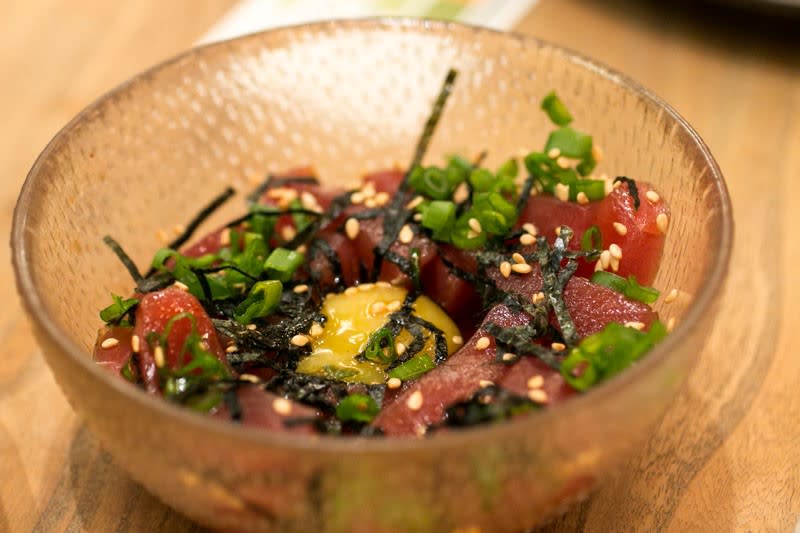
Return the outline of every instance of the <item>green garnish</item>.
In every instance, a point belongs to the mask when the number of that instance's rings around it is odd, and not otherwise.
[[[243,324],[249,324],[256,318],[260,318],[270,314],[279,306],[282,293],[282,283],[277,280],[267,280],[254,283],[247,297],[235,309],[234,316],[237,321]]]
[[[426,373],[436,367],[436,365],[430,356],[426,354],[420,354],[404,362],[393,369],[389,372],[389,376],[404,381],[415,379]]]
[[[560,155],[565,157],[583,160],[591,156],[592,144],[592,136],[578,131],[570,127],[562,127],[550,133],[545,146],[546,153],[555,148],[560,149]]]
[[[120,296],[111,293],[113,303],[107,307],[100,311],[100,318],[107,324],[114,324],[127,325],[122,323],[124,317],[139,303],[139,299],[133,298],[124,299]]]
[[[454,203],[450,201],[432,201],[427,205],[422,214],[422,226],[431,230],[433,238],[437,240],[446,240],[448,239],[456,218],[456,207]]]
[[[338,419],[345,422],[350,421],[368,423],[372,421],[377,415],[379,411],[379,407],[373,398],[364,394],[351,394],[342,399],[336,407],[336,415]]]
[[[593,274],[591,281],[596,284],[605,286],[618,292],[630,299],[642,302],[647,304],[651,304],[655,302],[661,293],[655,288],[639,285],[635,276],[630,275],[627,279],[623,277],[613,273],[605,271],[598,271]]]
[[[615,322],[610,323],[601,331],[585,338],[571,350],[561,366],[561,375],[575,390],[584,391],[592,386],[617,374],[631,365],[666,336],[666,329],[659,321],[655,321],[646,332],[627,327]]]
[[[273,250],[267,259],[264,265],[266,271],[270,278],[276,279],[282,281],[289,281],[297,268],[302,265],[304,258],[303,254],[296,251],[278,247]]]
[[[394,338],[391,329],[387,327],[383,327],[372,334],[364,351],[364,357],[368,360],[380,364],[386,365],[392,363],[397,357]]]
[[[584,232],[581,238],[581,248],[583,251],[602,250],[602,246],[603,242],[601,232],[597,225],[592,225]]]
[[[559,126],[567,126],[573,119],[573,118],[566,106],[557,95],[554,91],[550,91],[543,99],[541,103],[541,109],[545,111],[552,122]]]

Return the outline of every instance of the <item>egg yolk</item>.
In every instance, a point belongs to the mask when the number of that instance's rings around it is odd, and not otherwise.
[[[321,333],[311,336],[311,353],[298,362],[297,372],[321,376],[351,382],[374,384],[386,382],[388,376],[386,371],[387,365],[355,357],[364,351],[372,334],[386,325],[390,314],[399,309],[407,294],[406,289],[385,284],[364,284],[343,293],[331,294],[324,299],[320,312],[326,317]],[[426,296],[419,296],[413,305],[413,314],[431,323],[443,332],[447,342],[448,355],[452,353],[460,346],[453,341],[459,339],[459,331],[456,325],[442,309]],[[435,338],[429,331],[423,330],[426,341],[421,353],[433,356],[435,352]],[[407,346],[413,341],[413,336],[406,330],[402,330],[394,340]]]

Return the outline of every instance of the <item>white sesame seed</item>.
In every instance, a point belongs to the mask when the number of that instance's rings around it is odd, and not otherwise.
[[[533,271],[531,265],[527,264],[522,264],[516,263],[518,264],[511,265],[511,270],[516,273],[521,274],[528,274]]]
[[[419,410],[423,405],[424,399],[421,391],[417,390],[412,393],[408,398],[406,402],[407,407],[412,410],[415,411]]]
[[[660,196],[656,191],[652,190],[648,190],[645,195],[649,202],[653,204],[657,204],[660,200]]]
[[[656,218],[656,223],[658,228],[660,232],[665,234],[667,231],[669,223],[669,217],[664,213],[660,213]]]
[[[482,232],[482,227],[479,220],[475,218],[469,218],[468,223],[469,227],[475,232],[479,234]]]
[[[551,344],[551,349],[555,351],[560,352],[566,349],[566,345],[562,343],[558,342],[554,342],[552,343]]]
[[[357,205],[363,203],[365,198],[363,193],[359,191],[355,191],[357,192],[352,193],[350,197],[350,199],[351,203]]]
[[[225,349],[226,353],[234,353],[238,351],[238,346],[234,344],[232,344]]]
[[[562,183],[557,183],[554,188],[554,196],[560,200],[565,202],[569,200],[570,186]]]
[[[173,287],[180,290],[184,291],[188,291],[189,287],[184,283],[180,281],[176,280],[173,284]]]
[[[507,278],[510,276],[511,272],[511,265],[508,261],[504,261],[500,263],[499,269],[503,277]]]
[[[413,220],[418,222],[422,220],[422,214],[420,213],[415,213],[413,217],[412,216]]]
[[[393,377],[392,377],[388,379],[387,383],[387,387],[390,389],[396,389],[401,387],[402,386],[402,382],[399,378]]]
[[[473,239],[477,238],[480,234],[471,229],[469,229],[466,234],[467,239]]]
[[[554,234],[557,236],[555,237],[560,237],[561,231],[561,226],[558,226],[554,228]]]
[[[636,321],[629,321],[624,324],[624,326],[630,328],[635,329],[640,331],[644,329],[645,325],[644,323]]]
[[[369,197],[365,199],[364,204],[367,208],[374,208],[378,206],[378,204],[375,198],[373,197]]]
[[[453,194],[453,201],[458,204],[462,203],[468,199],[469,195],[469,189],[466,184],[467,183],[463,183],[459,184]]]
[[[565,169],[569,167],[570,165],[570,161],[567,157],[563,156],[559,156],[556,160],[556,163],[560,168]]]
[[[370,283],[362,283],[357,286],[357,289],[362,292],[367,292],[372,290],[375,286],[374,284]]]
[[[385,281],[378,281],[374,284],[378,287],[385,288],[391,288],[392,286],[389,282]]]
[[[260,383],[261,379],[256,376],[251,374],[246,373],[239,375],[239,380],[254,383]]]
[[[380,192],[376,194],[375,198],[375,202],[376,202],[378,206],[383,206],[387,204],[388,202],[390,197],[388,193],[384,192]]]
[[[358,220],[354,218],[348,218],[345,224],[345,232],[348,238],[352,240],[356,238],[359,233],[360,229],[360,224]]]
[[[605,270],[604,269],[601,260],[598,259],[595,264],[594,271],[596,272]]]
[[[622,259],[622,251],[619,245],[612,243],[609,247],[609,252],[612,258],[621,259]]]
[[[410,244],[414,238],[414,234],[412,228],[407,224],[400,229],[399,235],[399,241],[404,244]]]
[[[484,350],[489,347],[490,343],[491,342],[489,338],[485,336],[482,336],[477,340],[475,345],[476,349],[480,350]]]
[[[154,350],[153,353],[154,360],[157,367],[163,367],[165,364],[165,357],[163,348],[159,345],[157,345]]]
[[[301,284],[299,285],[298,285],[293,288],[293,292],[298,294],[303,293],[308,291],[309,286],[305,284]]]
[[[281,232],[281,236],[284,241],[289,241],[293,239],[296,235],[296,229],[292,226],[287,225],[282,228]]]
[[[292,345],[300,347],[304,346],[309,343],[310,340],[308,336],[300,334],[297,334],[292,337],[290,341]]]
[[[115,338],[111,337],[109,337],[102,341],[101,346],[101,347],[106,349],[115,347],[119,345],[119,340]]]
[[[413,210],[424,202],[424,197],[422,196],[416,196],[410,201],[406,204],[406,208],[409,210]]]
[[[387,304],[387,310],[391,312],[395,312],[401,309],[402,307],[402,302],[399,300],[393,300]]]
[[[536,389],[532,389],[528,391],[528,396],[530,400],[536,403],[543,404],[548,402],[548,397],[547,393],[542,389],[538,388]]]
[[[229,246],[230,244],[231,234],[231,230],[230,229],[226,229],[221,231],[219,239],[220,245],[220,246],[225,247]]]
[[[387,309],[385,302],[379,301],[372,303],[370,307],[370,312],[375,315],[384,313]]]
[[[362,191],[366,199],[367,198],[374,197],[376,194],[376,190],[374,185],[372,182],[368,182],[363,188],[362,186]]]
[[[403,355],[405,352],[407,348],[405,344],[401,342],[397,342],[395,346],[395,350],[398,355]]]
[[[536,236],[538,232],[538,230],[534,224],[528,222],[528,223],[523,224],[522,228],[528,233],[534,236]]]
[[[321,325],[315,322],[310,328],[309,334],[313,337],[318,337],[322,335],[324,331]]]
[[[137,335],[132,335],[131,340],[131,348],[134,353],[139,353],[140,349],[140,337]]]
[[[512,361],[516,359],[516,355],[512,353],[508,352],[507,352],[503,354],[502,359],[503,361],[508,362]]]
[[[350,296],[351,296],[357,293],[358,292],[358,288],[356,287],[348,287],[344,292],[345,295]]]
[[[545,294],[541,291],[538,292],[532,295],[532,301],[534,304],[538,304],[544,301],[545,299]]]
[[[459,345],[463,344],[463,337],[459,335],[454,335],[451,339],[454,344]]]
[[[615,257],[612,256],[610,260],[610,264],[612,272],[616,272],[619,270],[619,266],[620,260]]]
[[[603,250],[600,255],[599,259],[604,269],[608,269],[610,265],[612,257],[610,252],[607,250]]]
[[[537,374],[530,377],[527,381],[527,387],[530,389],[537,389],[542,387],[544,383],[544,379],[542,375]]]
[[[578,192],[576,196],[576,200],[578,204],[585,205],[589,203],[589,199],[585,192],[581,191],[579,192]]]
[[[479,380],[479,385],[481,388],[490,387],[494,385],[494,382],[489,380],[488,380],[483,379]]]
[[[550,149],[547,153],[548,157],[552,159],[557,159],[561,154],[561,152],[559,148],[555,147]]]
[[[664,299],[664,303],[670,303],[674,302],[677,298],[678,297],[678,293],[677,289],[673,288],[665,297]]]
[[[248,324],[246,327],[247,330],[253,331],[257,329],[257,328],[256,324]]]
[[[526,234],[521,235],[519,241],[520,239],[520,244],[527,246],[533,245],[536,241],[535,237],[528,233],[524,233]]]
[[[615,232],[621,236],[625,236],[627,233],[627,227],[623,224],[619,222],[614,222],[613,225]]]
[[[674,328],[676,324],[676,321],[675,317],[670,317],[667,322],[666,328],[668,332],[671,332]]]
[[[275,412],[281,415],[286,416],[290,414],[292,410],[292,405],[290,401],[285,398],[275,398],[272,403],[272,407]]]
[[[311,193],[307,191],[303,191],[300,196],[301,202],[302,207],[308,210],[315,211],[321,210],[318,202],[315,196]]]
[[[173,227],[173,231],[176,235],[180,235],[186,231],[186,227],[182,224],[175,224]]]
[[[526,262],[525,258],[520,253],[516,252],[512,254],[512,259],[515,263],[520,264],[525,264]]]
[[[604,152],[603,151],[599,146],[595,145],[593,145],[591,150],[592,156],[596,163],[597,163],[601,162],[604,156]]]
[[[159,241],[163,244],[164,244],[168,243],[169,239],[169,237],[166,231],[162,229],[158,229],[156,233],[156,235]]]

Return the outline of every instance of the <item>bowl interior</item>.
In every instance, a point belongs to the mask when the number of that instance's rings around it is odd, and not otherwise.
[[[487,150],[489,166],[543,145],[550,125],[538,102],[552,88],[569,104],[577,128],[590,132],[606,154],[597,171],[651,182],[670,203],[673,212],[663,262],[654,286],[664,290],[679,288],[680,296],[674,304],[657,304],[663,318],[676,318],[677,332],[629,374],[576,401],[594,410],[595,420],[632,415],[617,405],[633,399],[624,392],[625,382],[656,371],[674,352],[699,350],[696,329],[702,328],[726,268],[731,238],[730,207],[719,170],[697,135],[669,107],[628,80],[568,51],[528,38],[442,23],[394,20],[327,23],[275,31],[197,49],[137,77],[92,105],[60,132],[38,160],[25,185],[15,219],[14,248],[21,291],[29,309],[57,356],[75,361],[87,383],[108,388],[109,379],[85,365],[100,322],[96,312],[109,302],[109,293],[128,294],[133,286],[126,272],[101,241],[107,233],[116,238],[143,269],[161,243],[158,235],[186,222],[198,208],[230,184],[244,193],[270,173],[311,163],[327,183],[355,183],[363,172],[408,164],[421,128],[448,67],[459,69],[459,78],[425,160],[436,163],[451,152],[471,155]],[[211,229],[243,208],[235,199],[205,225]],[[667,394],[639,391],[652,400],[654,414]],[[577,441],[593,442],[603,431],[589,428]],[[240,440],[271,441],[235,429]],[[72,398],[77,407],[91,419],[91,408]],[[573,416],[581,405],[564,410],[562,417]],[[139,402],[136,409],[152,409],[151,403]],[[554,446],[569,455],[563,441]],[[676,361],[688,361],[690,356],[677,354]]]

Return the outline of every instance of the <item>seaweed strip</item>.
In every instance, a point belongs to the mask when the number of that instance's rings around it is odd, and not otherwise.
[[[103,236],[103,241],[121,261],[137,285],[144,279],[137,267],[118,242],[109,235]]]
[[[232,187],[228,187],[195,215],[187,225],[185,230],[177,237],[166,246],[172,249],[177,250],[188,241],[200,225],[229,199],[236,193]]]
[[[614,179],[613,183],[622,182],[627,184],[629,192],[630,193],[634,203],[635,210],[638,210],[640,206],[640,200],[636,183],[633,179],[623,176],[619,176]]]
[[[294,184],[319,185],[318,179],[313,176],[302,176],[278,178],[271,174],[270,174],[252,191],[247,195],[246,200],[249,203],[257,203],[262,195],[269,189],[273,187],[279,187]]]

